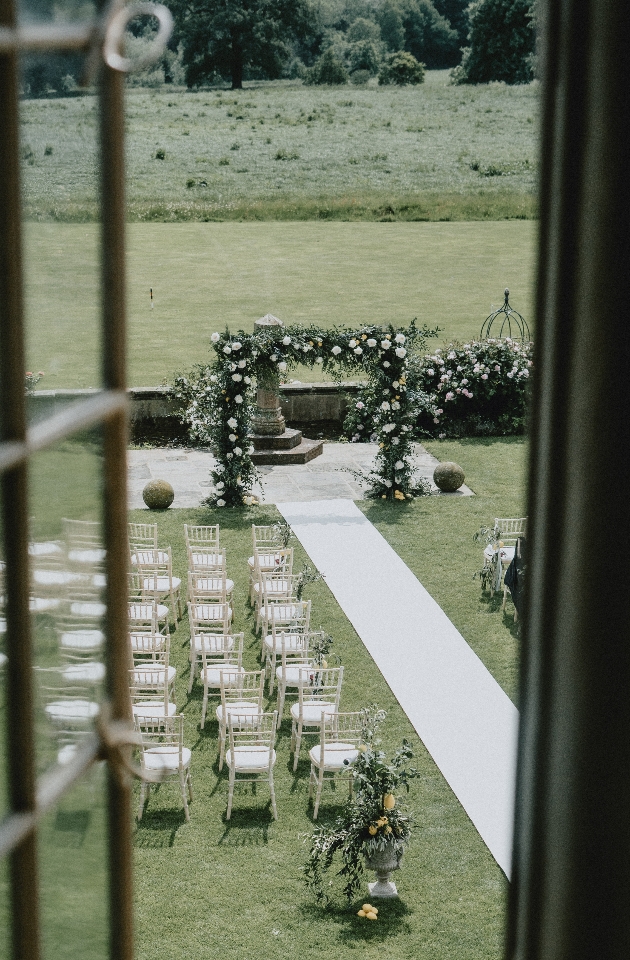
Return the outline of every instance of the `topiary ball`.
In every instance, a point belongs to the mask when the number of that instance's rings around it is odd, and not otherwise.
[[[435,469],[433,476],[434,482],[440,491],[445,492],[454,492],[460,488],[464,482],[465,478],[464,472],[460,466],[454,462],[444,462],[438,464]]]
[[[142,495],[145,503],[149,509],[167,509],[172,503],[174,499],[174,491],[172,486],[166,481],[159,479],[154,479],[145,485]]]

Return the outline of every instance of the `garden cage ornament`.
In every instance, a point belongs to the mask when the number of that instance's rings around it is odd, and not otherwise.
[[[512,308],[509,302],[509,288],[505,288],[503,305],[488,316],[481,327],[480,340],[492,338],[492,326],[496,319],[498,325],[500,317],[500,327],[497,339],[507,338],[525,341],[531,341],[531,335],[527,322],[520,313]]]

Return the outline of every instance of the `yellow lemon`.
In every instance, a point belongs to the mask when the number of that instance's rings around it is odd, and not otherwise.
[[[377,915],[375,912],[371,911],[367,913],[366,914],[366,919],[371,920],[377,920]]]
[[[368,831],[371,836],[374,836],[377,832],[377,827],[372,824],[370,824],[368,828]]]
[[[394,809],[395,805],[395,796],[391,793],[389,793],[384,796],[383,803],[383,808],[386,810],[390,810]]]
[[[366,752],[366,750],[367,748],[365,744],[360,744],[358,747],[359,752]]]
[[[328,666],[327,662],[326,660],[322,660],[322,668],[326,669]]]
[[[365,917],[367,912],[362,909],[358,911],[357,915],[360,917]]]
[[[385,828],[385,834],[390,834],[392,831],[392,827],[389,825],[388,824]]]
[[[362,905],[363,912],[364,910],[367,914],[367,912],[371,912],[374,908],[368,903],[366,903]]]
[[[388,818],[386,817],[381,817],[377,822],[377,824],[380,828],[388,823]]]

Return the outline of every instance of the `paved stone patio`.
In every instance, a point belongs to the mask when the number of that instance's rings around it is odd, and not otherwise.
[[[377,444],[326,442],[321,456],[305,465],[259,467],[265,503],[274,503],[336,499],[363,500],[363,487],[348,471],[367,471],[371,468],[378,449]],[[197,507],[209,495],[211,484],[209,473],[215,461],[211,453],[203,450],[186,448],[141,448],[128,451],[128,492],[130,509],[143,508],[142,491],[149,479],[164,479],[173,486],[175,493],[174,507]],[[432,480],[433,471],[438,461],[419,444],[415,444],[419,476]],[[439,494],[443,496],[471,496],[474,492],[464,486],[454,494]]]

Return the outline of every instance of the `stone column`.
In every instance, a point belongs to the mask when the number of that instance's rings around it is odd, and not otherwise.
[[[279,395],[279,378],[277,375],[274,381],[258,385],[256,403],[252,419],[252,429],[254,434],[262,436],[278,436],[285,432],[286,424],[280,408]],[[283,327],[282,321],[272,315],[268,314],[255,322],[255,327]]]

